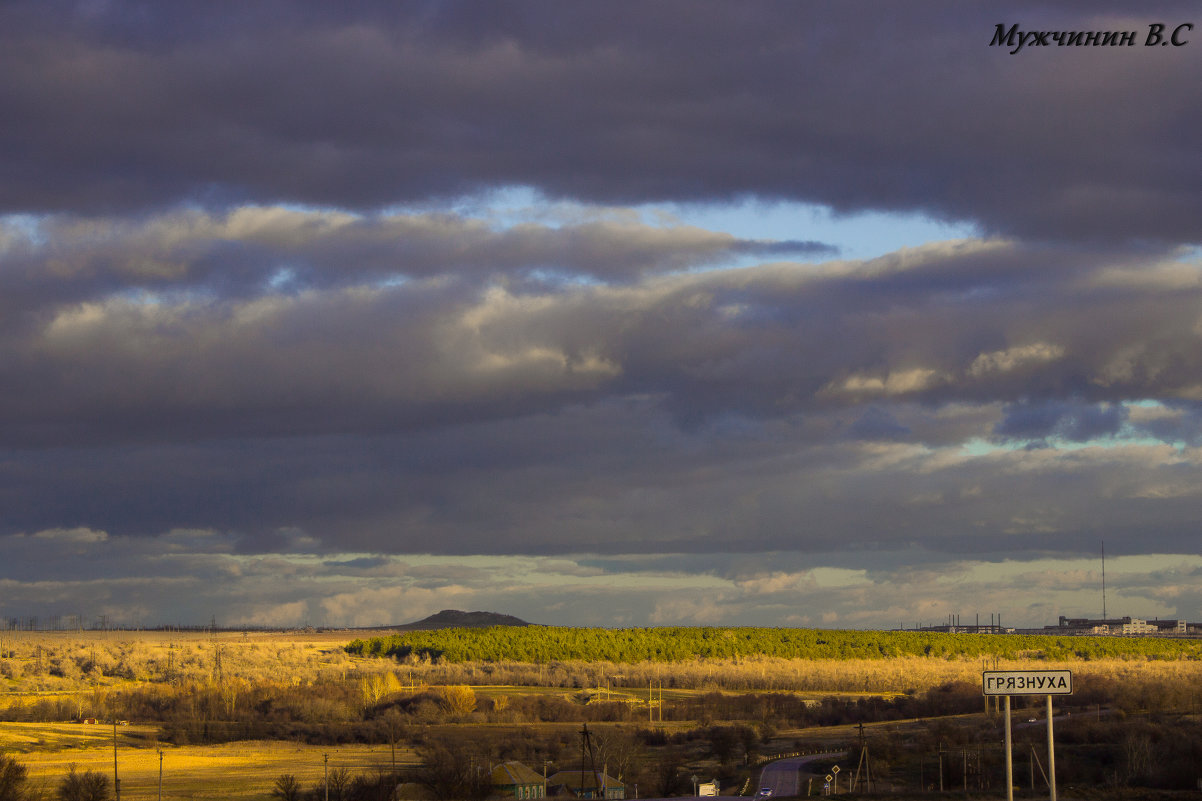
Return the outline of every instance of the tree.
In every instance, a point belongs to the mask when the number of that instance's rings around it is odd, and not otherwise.
[[[471,713],[476,708],[476,697],[471,687],[464,685],[455,685],[442,688],[441,696],[448,713],[453,716],[464,716]]]
[[[62,801],[109,801],[110,793],[108,777],[101,773],[89,770],[81,774],[77,772],[76,767],[73,763],[69,768],[68,774],[61,780],[58,790],[58,798]]]
[[[455,799],[471,801],[486,798],[491,792],[491,778],[481,765],[474,765],[463,748],[437,745],[422,753],[422,765],[413,774],[415,781],[426,787],[436,799]]]
[[[595,733],[591,735],[596,760],[600,765],[608,767],[608,773],[624,781],[632,765],[641,754],[642,748],[638,740],[631,734],[622,730],[613,730],[606,733]]]
[[[346,801],[393,801],[396,792],[397,782],[395,775],[387,773],[378,773],[372,777],[356,776],[352,781],[346,792]]]
[[[721,766],[726,766],[733,758],[738,741],[737,733],[732,727],[724,726],[714,726],[709,729],[710,751]]]
[[[653,790],[661,797],[675,795],[683,777],[684,757],[677,748],[665,748],[659,755],[653,766]]]
[[[744,754],[745,764],[749,766],[759,753],[760,743],[760,738],[755,729],[749,726],[744,726],[739,728],[739,737],[744,750]]]
[[[0,801],[21,801],[27,797],[27,770],[25,766],[6,754],[0,753]]]
[[[300,801],[303,791],[300,783],[294,774],[283,774],[276,779],[274,787],[272,791],[272,796],[283,801]]]
[[[327,780],[317,783],[312,794],[314,798],[324,800],[327,796],[326,790],[328,789],[328,798],[332,801],[344,801],[345,794],[351,783],[351,774],[344,766],[329,771]]]
[[[396,773],[396,747],[399,740],[404,736],[406,728],[403,716],[395,706],[388,709],[382,717],[383,722],[386,729],[391,750],[391,772]]]

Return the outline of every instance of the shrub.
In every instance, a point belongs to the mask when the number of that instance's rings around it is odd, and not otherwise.
[[[19,801],[27,797],[27,771],[24,765],[7,755],[0,753],[0,801]]]
[[[60,782],[57,795],[60,801],[108,801],[110,794],[108,777],[101,773],[89,770],[81,774],[77,772],[75,765],[71,765],[67,774]]]

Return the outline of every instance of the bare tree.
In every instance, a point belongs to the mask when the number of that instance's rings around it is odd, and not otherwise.
[[[601,766],[607,767],[610,775],[624,781],[632,765],[643,749],[638,739],[624,730],[619,729],[603,733],[593,733],[591,737],[594,749],[595,761]]]
[[[437,745],[422,753],[422,766],[414,771],[413,775],[416,782],[423,785],[438,799],[459,799],[463,801],[474,801],[485,798],[491,793],[491,777],[482,765],[476,765],[462,748]]]
[[[654,764],[653,785],[657,795],[664,797],[676,794],[683,776],[684,757],[677,748],[667,748],[662,751]]]
[[[274,787],[272,791],[272,796],[283,801],[300,801],[303,793],[301,784],[294,774],[283,774],[276,779]]]

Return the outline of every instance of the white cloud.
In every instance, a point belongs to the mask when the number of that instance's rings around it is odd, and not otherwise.
[[[89,544],[105,542],[109,537],[107,532],[80,527],[71,529],[49,529],[36,532],[32,536],[38,539],[77,544]]]
[[[1061,346],[1042,342],[980,354],[973,361],[968,370],[970,376],[981,377],[996,373],[1007,372],[1024,367],[1052,362],[1063,357],[1066,350]]]
[[[922,392],[934,386],[945,378],[938,370],[927,368],[912,368],[907,370],[892,371],[882,376],[869,374],[854,374],[845,379],[835,388],[824,392],[860,395],[900,396]]]

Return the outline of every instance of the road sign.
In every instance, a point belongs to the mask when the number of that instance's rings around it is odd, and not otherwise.
[[[840,771],[840,767],[838,765],[834,765],[831,769],[832,773],[837,775]]]
[[[1024,670],[1022,671],[986,671],[982,673],[982,692],[987,696],[1038,695],[1050,695],[1073,694],[1072,674],[1071,670]]]
[[[832,774],[827,774],[825,777],[825,781],[829,783],[834,780],[832,779],[834,778]]]

